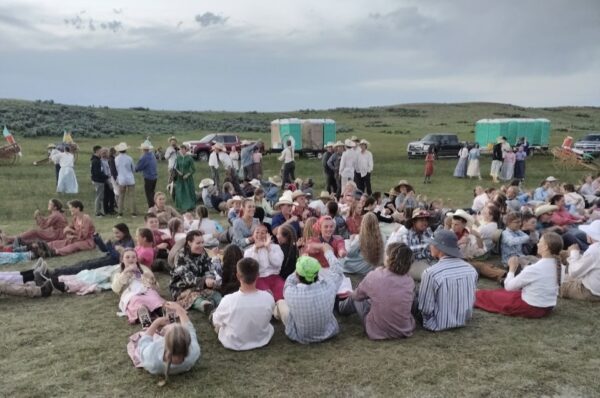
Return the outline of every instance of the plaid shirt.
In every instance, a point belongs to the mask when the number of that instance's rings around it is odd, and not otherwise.
[[[325,256],[330,266],[327,272],[322,272],[316,282],[307,285],[300,282],[295,273],[288,276],[284,288],[284,297],[289,308],[289,317],[285,329],[285,333],[291,340],[305,344],[322,341],[331,338],[339,333],[339,327],[333,312],[335,298],[340,285],[343,279],[343,274],[338,260],[332,252],[328,251]]]
[[[414,259],[416,261],[424,260],[430,263],[434,262],[434,259],[431,254],[429,247],[429,243],[433,236],[433,231],[428,227],[423,233],[419,234],[412,228],[408,230],[408,233],[401,236],[401,242],[409,246],[413,253]]]

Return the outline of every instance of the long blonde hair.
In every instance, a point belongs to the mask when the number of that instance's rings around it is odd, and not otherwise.
[[[191,344],[191,337],[186,327],[180,324],[173,324],[164,336],[164,353],[163,357],[166,361],[167,365],[165,369],[164,380],[159,382],[159,386],[164,386],[167,382],[173,356],[181,356],[185,359],[189,352],[189,348]]]
[[[359,233],[360,251],[365,261],[375,267],[382,264],[384,251],[384,244],[379,227],[377,216],[374,213],[370,212],[363,215]]]

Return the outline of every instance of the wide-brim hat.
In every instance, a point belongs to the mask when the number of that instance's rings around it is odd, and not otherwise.
[[[168,140],[168,142],[174,141],[177,142],[177,140],[175,136],[171,136]]]
[[[352,141],[360,141],[360,140],[357,136],[353,136],[349,139]]]
[[[150,141],[147,139],[140,145],[140,149],[145,150],[149,150],[153,149],[153,147]]]
[[[332,199],[330,193],[326,191],[321,191],[320,196],[319,194],[319,199],[326,199],[330,200]]]
[[[588,236],[595,241],[600,241],[600,220],[595,220],[590,224],[584,225],[580,225],[578,228],[582,231]]]
[[[324,149],[325,148],[333,147],[334,145],[334,143],[332,142],[328,142],[324,145]]]
[[[400,180],[393,189],[394,189],[399,192],[399,188],[402,186],[408,187],[407,188],[407,190],[410,191],[414,190],[407,180]]]
[[[277,186],[280,186],[282,183],[281,177],[277,176],[271,176],[273,177],[269,177],[268,180],[269,182]]]
[[[334,145],[334,147],[343,147],[344,145],[344,143],[343,142],[338,140]]]
[[[236,195],[231,198],[232,203],[233,202],[242,202],[243,200],[242,196]]]
[[[277,202],[274,207],[276,209],[280,207],[282,205],[288,205],[293,206],[294,202],[292,198],[292,192],[290,191],[284,191],[282,195]]]
[[[48,144],[47,147],[47,149],[52,149],[56,148],[56,145],[54,144]]]
[[[205,178],[203,179],[202,179],[199,185],[200,190],[201,189],[206,188],[210,186],[214,185],[214,180],[213,180],[209,178]]]
[[[432,245],[445,254],[449,256],[459,258],[464,258],[458,247],[458,242],[456,234],[449,230],[441,229],[436,231],[433,237],[429,242]]]
[[[544,214],[558,210],[558,206],[554,205],[553,205],[546,204],[538,206],[535,210],[535,216],[538,217]]]
[[[558,179],[552,176],[547,177],[544,181],[545,182],[554,182],[558,181]]]
[[[368,147],[370,144],[367,140],[363,139],[361,141],[360,139],[359,145],[366,145]]]
[[[246,146],[251,144],[252,142],[248,140],[242,140],[240,144],[242,146]]]
[[[118,152],[127,151],[125,150],[129,149],[129,148],[125,142],[122,142],[120,143],[113,148]]]
[[[470,227],[474,222],[474,218],[468,213],[462,209],[459,209],[454,212],[451,212],[447,214],[447,216],[452,217],[457,217],[462,219],[466,221],[467,225],[467,227]]]
[[[355,142],[351,141],[353,140],[347,139],[344,142],[344,146],[348,147],[353,148],[356,146]]]
[[[292,194],[292,200],[295,201],[298,197],[302,197],[302,196],[306,197],[307,196],[306,193],[298,189],[299,190],[295,190]]]
[[[248,183],[255,188],[260,188],[261,186],[261,182],[257,179],[253,179]]]
[[[225,146],[223,144],[219,143],[214,143],[211,148],[212,150],[216,150],[225,151]]]

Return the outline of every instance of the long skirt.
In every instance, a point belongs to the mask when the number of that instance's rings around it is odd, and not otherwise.
[[[35,229],[29,230],[23,233],[19,236],[21,241],[27,243],[33,242],[37,240],[42,240],[48,242],[64,239],[64,235],[63,231],[50,228],[45,229]]]
[[[494,290],[477,290],[476,295],[475,307],[484,310],[488,312],[497,313],[510,316],[518,316],[528,318],[540,318],[550,314],[554,307],[541,308],[532,306],[522,300],[521,291],[508,291],[504,289],[496,289]]]
[[[150,312],[151,312],[159,308],[164,304],[165,300],[153,289],[149,289],[143,294],[139,294],[131,298],[127,305],[126,312],[128,319],[129,323],[135,323],[138,317],[136,312],[143,306],[147,307]]]
[[[519,160],[515,162],[514,174],[514,178],[517,179],[521,180],[525,178],[525,160]]]
[[[196,205],[196,196],[194,182],[192,175],[185,180],[179,175],[175,183],[175,202],[177,210],[181,212],[185,212],[189,210],[193,210]]]
[[[480,177],[480,172],[479,159],[474,159],[469,161],[467,171],[467,176],[470,177]]]
[[[74,170],[72,167],[61,167],[58,178],[57,187],[57,193],[78,194],[78,185]]]
[[[454,177],[462,178],[466,176],[468,158],[460,158],[458,162],[454,171]]]
[[[513,163],[504,162],[501,169],[499,178],[504,181],[509,181],[513,179],[514,172],[514,168],[515,164]]]
[[[273,297],[276,302],[284,298],[283,295],[283,290],[285,282],[281,276],[277,275],[270,275],[266,277],[259,277],[256,282],[256,288],[260,290],[270,291]]]
[[[494,177],[498,177],[500,174],[500,173],[503,163],[501,160],[493,160],[491,164],[490,175],[490,176]]]
[[[86,239],[88,240],[76,241],[60,240],[49,242],[47,245],[55,251],[58,256],[63,256],[75,253],[81,251],[91,250],[95,248],[95,243],[93,239]]]

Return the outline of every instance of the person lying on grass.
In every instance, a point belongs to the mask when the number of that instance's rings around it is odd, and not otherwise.
[[[184,248],[178,253],[175,263],[175,267],[171,272],[171,278],[169,289],[174,300],[178,302],[184,309],[188,309],[192,308],[203,312],[208,315],[219,303],[221,299],[221,294],[217,291],[216,274],[210,258],[204,247],[203,232],[196,230],[187,233]]]
[[[541,259],[534,264],[527,266],[515,277],[515,273],[519,267],[519,258],[511,257],[509,261],[509,271],[504,282],[504,289],[488,290],[477,290],[476,295],[475,307],[489,312],[512,316],[519,316],[527,318],[539,318],[549,315],[557,303],[557,298],[561,277],[561,266],[559,257],[563,244],[562,238],[557,233],[549,232],[543,235],[538,244],[538,249]]]
[[[138,256],[134,250],[128,249],[123,252],[120,271],[113,276],[112,285],[112,290],[120,296],[119,307],[120,313],[118,315],[127,316],[129,323],[134,323],[139,320],[141,321],[141,314],[154,311],[161,308],[165,300],[159,295],[158,290],[159,286],[151,270],[138,262]]]
[[[415,329],[415,322],[411,310],[413,304],[415,283],[408,273],[411,266],[413,253],[405,243],[392,243],[387,247],[385,266],[376,268],[367,274],[349,298],[339,303],[339,312],[343,315],[357,313],[362,322],[368,337],[374,340],[408,337],[412,335]]]
[[[160,386],[166,384],[169,375],[182,373],[189,371],[200,358],[201,352],[195,329],[186,312],[179,304],[172,302],[166,302],[164,306],[166,310],[174,313],[174,317],[164,316],[155,319],[148,328],[131,336],[127,345],[127,352],[135,367],[142,368],[154,375],[164,375],[164,379],[159,382]]]
[[[236,274],[240,284],[239,290],[224,297],[218,307],[212,315],[212,324],[219,340],[225,348],[238,351],[249,350],[267,345],[273,336],[274,330],[270,322],[275,306],[275,302],[272,295],[265,291],[257,289],[256,284],[259,274],[259,263],[254,259],[245,257],[237,263],[237,270]]]

